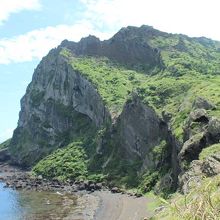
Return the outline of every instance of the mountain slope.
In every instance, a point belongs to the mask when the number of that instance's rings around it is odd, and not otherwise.
[[[128,187],[139,185],[142,191],[147,191],[157,183],[157,188],[164,188],[164,182],[168,181],[167,188],[176,188],[180,170],[185,171],[192,160],[198,159],[202,149],[219,141],[220,131],[217,118],[220,117],[220,43],[204,38],[190,38],[184,35],[177,35],[165,33],[148,26],[141,26],[140,28],[132,27],[123,28],[109,40],[101,41],[92,35],[76,43],[65,40],[55,49],[51,50],[47,56],[43,58],[34,73],[32,81],[28,87],[25,95],[22,99],[18,125],[15,131],[9,147],[13,162],[25,166],[32,166],[59,147],[64,152],[69,152],[67,145],[72,142],[76,143],[80,140],[80,146],[84,148],[87,160],[88,172],[106,175],[107,180]],[[62,153],[58,152],[47,158],[35,168],[35,172],[39,173],[51,164],[51,158],[59,158]]]

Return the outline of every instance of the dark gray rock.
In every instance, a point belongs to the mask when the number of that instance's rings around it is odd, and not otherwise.
[[[211,110],[216,108],[214,104],[213,104],[207,100],[201,97],[199,97],[196,99],[195,100],[192,105],[193,108],[196,109],[201,108],[207,110]]]
[[[172,114],[170,112],[162,111],[162,116],[164,121],[168,123],[172,118]]]
[[[8,148],[4,148],[6,149],[0,149],[0,162],[5,162],[9,160],[10,160],[11,156],[10,158],[10,152],[9,154]]]
[[[135,197],[139,198],[143,196],[141,193],[135,193],[135,195],[134,193]]]
[[[199,154],[206,145],[207,144],[206,139],[206,137],[204,133],[200,133],[193,136],[187,141],[184,144],[178,156],[180,160],[181,161],[185,161],[190,162],[197,159]]]
[[[199,185],[200,185],[202,178],[203,180],[203,175],[201,167],[202,165],[202,161],[196,160],[195,160],[191,162],[189,169],[185,172],[184,172],[179,175],[179,187],[181,191],[185,194],[189,193],[191,188],[196,186]]]
[[[94,131],[99,128],[105,123],[111,121],[111,117],[95,87],[84,77],[70,66],[65,58],[59,54],[59,49],[54,49],[45,57],[44,57],[36,69],[34,73],[32,81],[28,87],[25,95],[21,101],[21,110],[19,116],[18,126],[14,132],[9,149],[12,155],[13,162],[25,166],[30,166],[49,153],[56,148],[64,146],[77,137],[78,133],[82,133],[83,125],[88,131],[88,127]]]
[[[187,171],[184,172],[179,175],[179,187],[181,191],[185,194],[190,192],[190,189],[198,185],[199,186],[204,178],[205,177],[211,177],[220,174],[220,154],[218,153],[219,154],[208,156],[205,160],[201,161],[202,160],[196,160],[192,161]]]
[[[98,190],[101,190],[103,186],[102,183],[97,183],[95,187],[97,191]]]
[[[117,187],[113,187],[111,190],[112,193],[120,193],[120,189]]]
[[[209,122],[208,127],[208,132],[210,135],[214,140],[214,142],[219,142],[220,138],[220,120],[217,118],[213,117]]]
[[[152,68],[158,67],[158,69],[164,68],[163,62],[161,58],[160,52],[157,48],[153,48],[150,44],[149,40],[153,35],[162,34],[167,34],[154,29],[152,27],[143,25],[139,28],[130,26],[126,28],[123,28],[110,39],[109,40],[101,41],[94,36],[89,36],[80,40],[79,43],[71,42],[66,40],[61,43],[60,48],[65,47],[72,51],[76,55],[96,56],[107,57],[123,65],[125,65],[135,69],[148,71]]]
[[[86,186],[85,183],[80,183],[80,184],[77,189],[81,191],[84,190],[86,190]]]
[[[209,176],[214,176],[218,174],[220,174],[220,154],[218,153],[209,157],[204,160],[201,167],[202,171],[206,176],[211,177]]]
[[[191,138],[193,136],[199,133],[201,133],[206,132],[210,118],[207,113],[205,109],[196,109],[191,111],[188,117],[185,121],[183,128],[184,134],[183,140],[184,142]]]
[[[209,122],[209,118],[205,109],[197,109],[193,111],[190,113],[190,119],[195,122],[200,122],[207,123]]]
[[[119,140],[124,153],[123,158],[126,158],[130,160],[135,160],[137,157],[144,161],[143,164],[143,169],[148,168],[148,169],[152,168],[156,166],[158,162],[153,160],[153,158],[150,153],[153,148],[154,147],[160,144],[161,141],[166,139],[167,132],[167,128],[166,123],[163,122],[152,108],[148,106],[143,104],[136,94],[133,94],[132,100],[128,101],[125,106],[123,110],[116,123],[116,131],[117,129],[116,137],[112,137]]]

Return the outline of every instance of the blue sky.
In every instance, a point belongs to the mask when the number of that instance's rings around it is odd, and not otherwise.
[[[216,40],[220,40],[220,31],[219,27],[220,15],[219,11],[220,5],[219,0],[134,0],[48,0],[0,0],[1,5],[0,10],[0,99],[1,103],[0,114],[0,143],[11,136],[13,131],[16,127],[20,105],[20,99],[24,94],[27,86],[31,79],[34,70],[42,57],[46,55],[50,49],[56,47],[63,39],[67,39],[77,41],[82,37],[92,34],[97,36],[101,39],[107,39],[121,28],[130,25],[139,26],[143,24],[150,25],[163,31],[175,33],[182,33],[191,36],[205,36]]]

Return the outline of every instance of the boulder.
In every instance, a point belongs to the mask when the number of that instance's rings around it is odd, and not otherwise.
[[[209,177],[214,176],[220,174],[220,153],[214,155],[212,155],[208,157],[204,160],[196,160],[192,161],[187,171],[179,175],[179,186],[181,191],[185,194],[189,192],[191,188],[196,186],[199,185],[204,177]]]
[[[171,113],[166,111],[162,111],[162,117],[164,121],[168,123],[168,121],[169,123],[172,118],[172,114]]]
[[[195,122],[200,122],[207,123],[209,120],[209,118],[205,109],[197,109],[193,111],[190,113],[190,119]]]
[[[117,187],[113,187],[111,190],[112,193],[119,193],[120,191],[121,190]]]
[[[206,131],[208,123],[209,123],[210,118],[207,113],[205,109],[196,109],[191,111],[187,119],[184,124],[183,128],[184,134],[184,139],[183,137],[184,142],[191,138],[193,136],[199,133],[204,132]]]
[[[213,104],[207,100],[201,97],[199,97],[195,99],[192,105],[192,106],[194,109],[201,108],[208,110],[211,110],[216,108],[214,104]]]
[[[98,190],[101,190],[102,188],[102,183],[97,183],[95,187],[97,191]]]
[[[210,121],[209,120],[208,129],[207,128],[208,132],[211,136],[211,137],[215,139],[215,142],[219,142],[220,138],[220,120],[218,118],[212,117]]]
[[[210,156],[211,157],[206,158],[201,167],[202,171],[205,175],[209,177],[212,176],[219,174],[220,174],[220,153],[218,153],[218,154]]]
[[[85,183],[81,183],[77,186],[79,187],[77,188],[79,191],[86,190],[86,188]]]
[[[198,185],[200,184],[203,177],[202,168],[201,170],[202,162],[203,161],[195,160],[193,161],[192,161],[189,168],[186,172],[179,175],[179,185],[181,192],[185,194],[188,193],[189,193],[190,189],[196,185]]]
[[[204,133],[200,133],[193,136],[187,141],[184,144],[178,156],[181,161],[185,161],[190,162],[193,160],[198,159],[198,156],[199,154],[206,144],[206,137]]]

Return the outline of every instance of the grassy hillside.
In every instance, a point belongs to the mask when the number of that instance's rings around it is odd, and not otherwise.
[[[212,102],[217,108],[209,112],[210,115],[220,116],[220,75],[212,74],[205,74],[194,69],[191,71],[189,70],[179,76],[175,76],[169,71],[169,67],[162,71],[156,75],[150,75],[135,71],[126,69],[126,68],[114,63],[106,58],[83,57],[79,58],[73,57],[70,52],[65,49],[60,53],[68,58],[70,63],[75,70],[77,70],[95,85],[112,114],[119,115],[124,104],[129,97],[129,95],[133,90],[140,96],[143,102],[151,106],[160,114],[165,110],[173,115],[172,122],[171,124],[175,134],[181,141],[183,132],[182,129],[183,123],[191,109],[191,105],[195,98],[200,96]],[[174,61],[170,58],[170,62]]]
[[[160,212],[150,219],[155,220],[159,219],[164,220],[186,220],[190,219],[195,220],[200,220],[207,219],[218,220],[220,217],[220,191],[219,187],[220,183],[220,174],[210,177],[201,177],[201,182],[193,185],[192,186],[188,193],[184,195],[179,193],[178,192],[172,195],[168,201],[163,199],[159,199],[161,203],[159,204],[165,207],[163,211]],[[210,156],[214,155],[220,152],[220,144],[215,144],[203,149],[199,156],[199,160],[203,161]]]
[[[62,48],[60,52],[61,56],[65,57],[70,66],[88,79],[95,87],[101,96],[103,101],[109,110],[113,117],[119,116],[126,101],[130,99],[133,92],[137,94],[145,104],[150,105],[162,118],[162,112],[166,112],[172,115],[171,124],[172,131],[181,143],[183,142],[183,125],[189,114],[192,109],[192,103],[198,97],[202,97],[217,107],[208,111],[208,115],[220,117],[220,43],[204,38],[192,38],[182,35],[174,35],[161,32],[154,30],[152,34],[147,36],[143,35],[139,36],[128,36],[140,42],[146,43],[159,53],[163,68],[159,69],[152,69],[147,72],[142,68],[129,68],[105,57],[91,56],[75,56],[68,48]],[[103,128],[93,137],[86,143],[93,143],[86,145],[83,139],[81,145],[86,151],[82,153],[78,145],[73,144],[55,152],[40,162],[35,166],[34,171],[47,177],[58,177],[64,180],[77,177],[89,178],[89,167],[93,159],[93,155],[99,135],[105,133],[106,128]],[[139,163],[127,163],[127,161],[121,160],[116,162],[129,174],[125,177],[126,181],[134,182],[133,187],[138,185],[141,189],[149,186],[149,191],[161,176],[158,172],[148,172],[138,180],[136,166],[139,167]],[[72,163],[75,159],[74,154],[78,155],[80,151],[84,156],[80,157],[79,163]],[[74,171],[76,167],[80,169],[77,176],[73,177]],[[111,140],[105,144],[111,147],[118,147],[111,145]],[[93,152],[88,153],[86,146],[91,150],[93,147]],[[59,165],[59,169],[53,166],[54,163]],[[112,173],[117,172],[112,166]],[[96,157],[94,162],[98,164],[98,161]],[[63,158],[67,158],[67,162],[63,161]],[[99,172],[101,168],[96,167]],[[126,38],[123,42],[126,42]]]
[[[200,186],[196,186],[192,189],[190,193],[186,195],[182,195],[177,193],[172,196],[170,202],[163,200],[165,208],[163,211],[151,218],[153,220],[198,220],[207,219],[218,220],[220,217],[220,193],[219,189],[220,179],[220,175],[210,178],[204,179]]]

